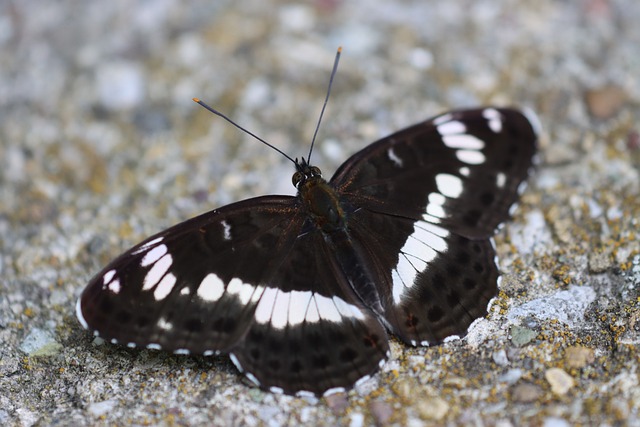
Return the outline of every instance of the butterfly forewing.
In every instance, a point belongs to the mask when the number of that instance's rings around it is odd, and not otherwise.
[[[511,109],[486,108],[481,109],[453,111],[396,133],[370,145],[347,160],[333,176],[331,183],[357,206],[393,215],[425,220],[471,238],[492,236],[497,226],[509,217],[509,208],[517,199],[519,186],[529,174],[536,148],[536,135],[530,122],[522,113]]]
[[[118,258],[92,279],[81,297],[79,310],[86,323],[103,337],[120,343],[161,348],[172,351],[181,350],[197,353],[224,351],[236,345],[252,323],[254,309],[261,295],[261,286],[275,270],[283,255],[288,252],[304,220],[295,209],[296,198],[284,197],[265,197],[243,201],[200,216],[171,228],[149,239]]]
[[[485,314],[489,300],[496,295],[498,273],[491,238],[497,226],[505,220],[531,167],[536,147],[536,136],[531,123],[519,112],[508,109],[487,108],[451,112],[401,131],[370,145],[346,160],[328,184],[310,164],[296,161],[297,197],[269,196],[242,201],[196,217],[150,238],[116,259],[91,280],[78,302],[77,315],[85,327],[113,342],[177,352],[202,354],[229,353],[236,366],[263,389],[291,394],[314,395],[347,389],[375,372],[388,355],[387,329],[412,346],[437,343],[452,335],[463,336],[472,322]]]

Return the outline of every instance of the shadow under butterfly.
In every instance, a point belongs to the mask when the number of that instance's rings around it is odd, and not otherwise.
[[[506,220],[532,167],[537,145],[536,121],[513,109],[489,107],[448,112],[395,133],[368,146],[347,159],[328,182],[308,159],[295,160],[276,149],[295,164],[293,180],[297,196],[262,196],[227,205],[174,226],[151,237],[118,257],[92,278],[77,302],[76,313],[81,324],[109,342],[187,354],[213,355],[227,352],[238,369],[257,385],[272,392],[308,396],[326,395],[347,390],[375,373],[389,356],[388,331],[410,346],[438,344],[450,336],[464,336],[470,324],[487,313],[488,302],[497,294],[498,272],[492,237],[498,226]],[[328,98],[340,55],[338,50],[327,94]],[[206,108],[230,120],[198,100]]]

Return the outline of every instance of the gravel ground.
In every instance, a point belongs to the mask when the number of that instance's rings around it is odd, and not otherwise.
[[[246,2],[154,0],[139,2],[4,0],[0,8],[0,425],[352,425],[557,425],[640,425],[640,245],[638,238],[640,179],[640,81],[640,2],[592,0],[578,2],[495,0],[440,2],[411,1],[379,2],[324,0],[302,3],[256,0]],[[514,217],[496,237],[503,287],[487,317],[474,324],[467,338],[432,348],[409,348],[393,340],[391,358],[379,374],[348,393],[320,399],[278,396],[252,388],[225,357],[190,357],[116,347],[93,339],[75,320],[73,304],[90,277],[111,259],[144,237],[196,214],[239,199],[267,193],[292,193],[290,163],[191,102],[191,97],[200,97],[294,157],[307,152],[337,45],[345,50],[313,159],[329,176],[346,156],[381,136],[450,108],[491,104],[530,107],[542,122],[541,162]]]

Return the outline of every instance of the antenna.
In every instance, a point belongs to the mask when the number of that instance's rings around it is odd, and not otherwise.
[[[212,113],[224,119],[235,127],[251,136],[279,153],[293,163],[296,164],[295,160],[281,150],[266,141],[245,128],[236,123],[228,117],[222,113],[206,104],[198,98],[193,98],[193,101],[197,103]]]
[[[322,108],[312,140],[311,145],[307,159],[307,164],[311,163],[310,162],[310,157],[312,153],[314,146],[316,138],[323,116],[331,91],[333,80],[336,73],[338,65],[342,50],[341,45],[337,50],[332,70],[324,103]]]
[[[195,102],[212,113],[222,118],[240,130],[251,136],[282,155],[297,166],[298,165],[297,160],[295,160],[281,150],[235,122],[224,114],[210,106],[198,98],[192,98],[194,102]],[[309,164],[310,159],[321,122],[326,108],[331,91],[332,85],[337,69],[342,50],[342,47],[338,47],[333,66],[324,103],[315,129],[306,163]]]

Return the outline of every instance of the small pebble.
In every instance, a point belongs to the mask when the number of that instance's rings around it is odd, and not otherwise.
[[[444,400],[438,397],[433,397],[431,398],[427,398],[418,402],[417,403],[417,410],[422,419],[426,419],[433,420],[437,421],[443,419],[448,412],[450,408],[449,404]]]
[[[538,386],[534,384],[528,383],[522,383],[513,387],[512,392],[512,398],[515,402],[528,403],[533,402],[539,399],[544,393],[542,389]]]
[[[609,251],[602,252],[594,251],[589,254],[589,271],[592,273],[602,273],[608,270],[612,267],[612,263]]]
[[[573,346],[565,349],[565,366],[570,369],[575,368],[580,369],[592,363],[595,359],[594,350],[590,348],[579,346]]]
[[[62,349],[62,345],[55,340],[54,334],[50,331],[37,328],[34,328],[23,341],[19,348],[29,356],[34,356],[45,357],[57,355]]]
[[[387,425],[388,420],[390,419],[393,413],[393,409],[387,402],[383,401],[374,401],[369,404],[369,409],[375,420],[375,425]]]
[[[618,113],[625,103],[628,97],[626,92],[620,87],[612,85],[608,85],[597,89],[591,90],[586,93],[586,101],[589,111],[595,118],[606,119],[614,116]]]
[[[522,377],[523,373],[524,372],[520,369],[510,369],[499,377],[499,380],[507,383],[508,384],[514,384]]]
[[[136,63],[124,61],[120,61],[107,64],[98,69],[97,78],[97,87],[102,105],[107,109],[114,110],[128,109],[138,106],[143,101],[145,90],[144,74],[142,70]]]
[[[364,424],[364,415],[361,413],[356,412],[351,414],[351,420],[349,424],[349,427],[362,427]]]
[[[557,417],[549,417],[544,420],[542,427],[570,427],[571,424],[565,420],[561,418]]]
[[[619,398],[614,397],[609,403],[609,408],[610,412],[614,415],[615,419],[620,422],[624,422],[628,420],[630,414],[630,410],[629,406],[626,401]]]
[[[522,347],[534,340],[537,336],[537,332],[533,330],[526,328],[518,326],[512,326],[510,330],[511,338],[511,342],[517,347]]]
[[[327,405],[335,415],[343,415],[346,409],[350,405],[346,393],[336,393],[325,397]]]
[[[97,402],[89,404],[87,408],[88,412],[95,417],[99,417],[113,411],[117,404],[117,400],[104,400],[106,401]]]
[[[499,366],[507,366],[509,363],[509,359],[508,359],[506,351],[502,349],[495,352],[494,352],[492,356],[495,363]]]
[[[545,373],[545,377],[551,387],[551,391],[555,394],[561,396],[566,394],[570,389],[574,387],[575,383],[574,379],[566,372],[559,368],[550,368]]]

